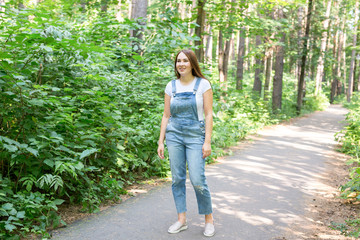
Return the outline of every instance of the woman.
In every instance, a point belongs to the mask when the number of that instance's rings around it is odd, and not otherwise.
[[[193,51],[189,50],[182,50],[177,55],[175,61],[175,71],[177,79],[168,83],[165,90],[165,101],[157,153],[162,160],[164,157],[164,142],[165,136],[170,160],[170,164],[172,175],[172,191],[178,215],[178,221],[168,228],[168,233],[176,233],[187,229],[186,214],[186,162],[188,165],[189,175],[196,194],[199,214],[205,215],[205,228],[203,232],[205,236],[213,236],[215,232],[212,213],[212,206],[210,192],[207,185],[205,174],[205,158],[211,154],[211,138],[213,121],[212,112],[213,95],[210,83],[206,80],[201,72],[197,59]]]

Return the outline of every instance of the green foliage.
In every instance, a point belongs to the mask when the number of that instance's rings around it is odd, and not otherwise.
[[[333,222],[331,223],[331,227],[332,229],[340,231],[342,235],[343,235],[351,237],[356,237],[356,238],[360,237],[360,230],[359,232],[360,226],[360,219],[349,219],[344,222],[346,223],[341,223]]]
[[[12,189],[14,183],[8,178],[3,178],[0,174],[0,230],[1,228],[0,237],[2,239],[7,239],[16,236],[22,235],[29,233],[41,234],[48,237],[47,229],[49,226],[56,227],[61,224],[65,224],[56,213],[58,209],[57,206],[62,204],[64,200],[55,198],[53,194],[46,194],[38,192],[30,192],[26,190],[14,193]]]
[[[346,117],[347,126],[342,130],[335,135],[336,139],[341,145],[341,151],[351,156],[352,157],[347,163],[352,166],[350,170],[349,177],[350,177],[349,181],[340,187],[342,192],[341,197],[345,199],[352,195],[356,197],[356,201],[360,201],[360,135],[360,95],[358,91],[352,96],[351,103],[345,103],[344,105],[350,110]],[[344,223],[336,226],[344,235],[349,236],[360,237],[360,219],[351,219]]]
[[[152,21],[148,28],[149,34],[142,44],[148,50],[142,57],[131,47],[133,39],[128,36],[128,30],[137,27],[129,20],[120,23],[108,16],[101,18],[93,18],[78,24],[68,25],[65,19],[55,19],[43,9],[18,11],[8,8],[1,20],[7,22],[0,27],[3,42],[0,65],[0,103],[0,173],[5,179],[3,183],[6,196],[0,200],[0,205],[4,207],[0,228],[6,237],[33,232],[47,235],[45,229],[51,225],[48,218],[59,218],[56,214],[56,203],[61,203],[55,197],[74,203],[80,203],[86,211],[97,211],[100,203],[109,200],[118,200],[120,195],[125,193],[124,184],[128,184],[138,177],[165,176],[169,169],[167,161],[159,159],[156,155],[157,139],[160,132],[158,126],[161,120],[163,89],[171,74],[172,62],[167,54],[185,46],[189,38],[182,35],[184,27],[181,23],[176,23],[170,11],[161,16],[167,20]],[[32,198],[36,199],[36,212],[31,216],[25,218],[27,226],[19,225],[21,221],[6,211],[19,212],[30,207]],[[164,44],[170,40],[172,44]],[[139,65],[139,61],[143,61],[143,65]],[[150,34],[153,30],[156,34]]]
[[[157,143],[163,109],[164,87],[174,76],[172,59],[178,50],[189,47],[197,38],[188,34],[190,28],[194,28],[193,19],[180,20],[178,11],[167,7],[149,10],[153,16],[144,29],[144,40],[130,37],[129,31],[144,27],[126,18],[121,23],[114,18],[115,10],[109,9],[107,14],[99,14],[99,1],[88,5],[85,13],[81,14],[80,1],[55,1],[45,0],[38,4],[36,9],[16,10],[6,6],[6,11],[0,17],[0,37],[1,41],[0,68],[0,238],[19,238],[29,233],[41,234],[48,238],[47,228],[65,224],[57,214],[57,206],[64,202],[81,205],[84,211],[96,212],[101,202],[119,200],[121,194],[126,193],[123,187],[139,178],[147,178],[151,176],[166,176],[169,171],[168,159],[161,160],[156,153]],[[269,103],[252,94],[251,85],[252,78],[248,74],[242,91],[235,90],[234,81],[229,79],[229,91],[221,101],[216,71],[207,70],[206,74],[212,82],[214,93],[214,114],[213,153],[208,162],[225,153],[223,149],[234,144],[240,139],[262,127],[295,116],[295,102],[294,87],[297,82],[285,74],[283,109],[279,114],[273,116]],[[320,109],[319,100],[309,95],[304,106],[310,111]],[[228,21],[237,22],[240,18],[235,13],[242,9],[235,9],[229,19],[222,19],[216,26],[221,27]],[[223,12],[232,9],[231,5],[224,6],[218,1],[215,5]],[[259,28],[262,23],[252,22]],[[72,7],[75,3],[79,5],[79,9]]]

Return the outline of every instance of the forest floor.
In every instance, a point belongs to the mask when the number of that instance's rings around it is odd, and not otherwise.
[[[207,171],[210,178],[219,178],[217,170],[221,168],[227,170],[227,163],[240,158],[244,159],[247,151],[257,145],[265,144],[270,146],[283,138],[284,142],[292,142],[292,138],[286,139],[286,135],[292,135],[302,128],[314,133],[313,139],[319,146],[309,142],[300,134],[294,138],[300,138],[303,145],[297,146],[301,158],[306,158],[306,154],[300,154],[307,147],[303,144],[308,144],[308,150],[314,154],[307,159],[311,162],[294,164],[292,169],[272,169],[277,166],[286,164],[286,162],[270,166],[258,161],[259,157],[268,154],[253,155],[248,159],[256,162],[252,167],[248,162],[241,162],[241,167],[243,171],[258,173],[258,178],[269,177],[279,183],[266,185],[268,179],[263,179],[259,186],[255,180],[251,186],[252,181],[244,181],[240,183],[255,190],[259,195],[252,197],[253,192],[247,193],[246,188],[235,192],[240,192],[239,196],[229,194],[230,188],[225,191],[223,197],[232,207],[224,211],[221,211],[228,206],[220,201],[222,187],[214,190],[213,197],[218,214],[215,211],[215,220],[219,219],[220,230],[216,236],[220,239],[280,239],[284,240],[291,239],[354,239],[342,236],[340,231],[330,229],[331,223],[344,223],[347,218],[358,216],[360,205],[352,204],[340,198],[339,186],[345,183],[348,178],[348,167],[345,163],[349,157],[336,151],[337,143],[333,140],[333,134],[341,129],[344,123],[339,123],[344,117],[346,110],[338,106],[332,106],[326,111],[312,114],[275,126],[268,127],[242,141],[238,145],[228,149],[233,155],[218,159],[215,164],[208,165]],[[122,203],[115,203],[119,206],[124,205],[126,209],[133,207],[145,198],[149,198],[154,195],[162,195],[164,191],[169,193],[170,179],[153,179],[141,181],[128,187],[129,194],[122,196]],[[79,206],[61,207],[60,213],[64,221],[70,225],[75,224],[75,231],[87,222],[96,221],[97,217],[92,220],[94,214],[82,213]],[[220,234],[227,217],[217,216],[226,213],[237,214],[241,221],[253,225],[255,229],[248,229],[239,222],[239,227],[243,229],[241,234],[232,237]],[[244,211],[230,211],[234,206],[231,200],[236,200],[244,203],[249,200],[263,197],[267,200],[258,205],[249,207],[256,209],[263,208],[260,212],[252,211],[244,207]],[[79,235],[73,235],[65,229],[53,230],[55,239],[92,239]],[[332,139],[325,140],[317,136],[320,132],[317,125],[324,128],[329,128],[329,135]],[[114,204],[106,204],[100,207],[102,212],[113,211]],[[282,154],[284,160],[295,156],[290,148]],[[327,116],[336,113],[338,117],[329,122],[326,121]],[[286,203],[282,205],[267,204],[273,200]],[[173,200],[167,195],[160,198],[162,202],[166,199]],[[323,160],[312,163],[314,156]],[[239,173],[241,179],[247,178],[246,174]],[[165,238],[147,238],[150,239],[174,239],[169,236]],[[289,191],[290,195],[283,195],[284,190]],[[147,239],[138,236],[131,239]],[[326,148],[315,149],[321,145]],[[245,233],[250,230],[256,234]],[[277,139],[273,139],[275,131]],[[304,174],[311,178],[303,178]],[[240,178],[228,179],[234,181]],[[215,184],[210,181],[210,187]],[[283,147],[274,150],[280,151]],[[271,229],[272,224],[277,226]],[[196,217],[190,216],[190,220]],[[260,230],[258,235],[256,229]],[[102,239],[113,239],[106,237]],[[187,237],[183,239],[193,239]]]

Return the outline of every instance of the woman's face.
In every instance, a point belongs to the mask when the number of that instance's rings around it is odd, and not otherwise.
[[[179,73],[181,76],[185,76],[189,74],[192,74],[192,67],[188,58],[182,51],[178,56],[177,59],[176,64],[176,68]]]

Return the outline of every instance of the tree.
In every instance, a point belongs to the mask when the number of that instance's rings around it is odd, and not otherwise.
[[[308,41],[310,29],[310,25],[312,10],[312,4],[313,4],[312,0],[308,0],[308,10],[306,22],[305,34],[304,38],[302,54],[301,63],[300,75],[298,83],[297,102],[297,114],[300,114],[302,106],[303,94],[304,89],[305,71],[306,61],[308,50]]]
[[[130,30],[130,36],[138,39],[140,40],[136,42],[135,41],[133,46],[135,51],[141,54],[141,48],[139,42],[139,41],[143,40],[143,35],[144,27],[146,24],[148,2],[148,1],[149,0],[132,0],[131,11],[131,19],[137,22],[139,26],[139,27],[133,30]]]
[[[348,86],[347,93],[347,101],[350,102],[352,93],[353,91],[353,83],[354,77],[353,79],[354,69],[355,57],[356,51],[355,46],[356,48],[357,38],[357,34],[355,30],[353,36],[353,47],[352,51],[350,67],[349,74]],[[354,29],[356,30],[357,28],[358,19],[359,1],[357,0],[355,1],[354,16],[355,21],[354,24]]]
[[[258,52],[256,57],[255,64],[255,76],[254,80],[253,91],[258,92],[259,95],[261,95],[262,85],[262,79],[264,62],[263,57],[263,52]],[[259,35],[257,35],[256,38],[256,49],[260,49],[262,44],[262,37]]]
[[[218,56],[218,61],[219,77],[221,90],[222,90],[225,94],[227,90],[227,83],[228,67],[230,48],[230,40],[226,40],[224,45],[224,39],[223,35],[222,30],[219,31],[218,46],[219,51]]]
[[[272,57],[273,51],[271,47],[267,52],[265,56],[266,60],[265,68],[265,75],[264,92],[264,100],[267,102],[270,89],[270,84],[272,68]]]
[[[272,105],[273,112],[276,112],[281,109],[282,105],[282,90],[283,80],[284,58],[284,53],[285,33],[283,32],[279,35],[281,35],[280,41],[276,47],[276,56],[275,69],[275,73],[273,81]],[[283,9],[281,8],[279,9],[278,10],[278,18],[280,19],[284,18]]]
[[[205,18],[205,12],[204,8],[206,1],[207,0],[198,0],[197,9],[197,22],[196,20],[197,25],[195,29],[195,33],[196,35],[200,40],[195,41],[195,46],[197,46],[196,50],[195,48],[195,53],[199,61],[200,62],[204,62],[204,52],[203,47],[204,43],[203,42],[204,38]]]
[[[245,47],[245,29],[246,28],[242,27],[239,34],[238,45],[237,62],[236,81],[236,88],[237,90],[241,90],[242,89],[242,85],[244,70],[244,65]]]
[[[317,65],[317,69],[315,81],[316,82],[315,87],[315,95],[318,95],[321,90],[321,83],[323,78],[324,68],[324,58],[326,46],[328,29],[329,25],[332,0],[328,0],[327,3],[326,13],[325,18],[326,18],[323,23],[323,30],[320,49],[320,54]]]
[[[335,14],[335,22],[334,27],[336,28],[336,32],[334,37],[333,38],[333,55],[332,74],[331,90],[330,95],[330,103],[333,103],[336,96],[337,96],[338,92],[338,85],[340,82],[338,76],[338,71],[337,66],[339,65],[338,61],[336,61],[338,56],[337,54],[339,45],[340,37],[341,34],[339,28],[340,23],[340,19],[339,14]],[[334,3],[339,5],[335,5],[335,9],[339,6],[341,5],[341,1],[340,2],[336,2]],[[340,13],[340,10],[338,10],[337,13]]]

